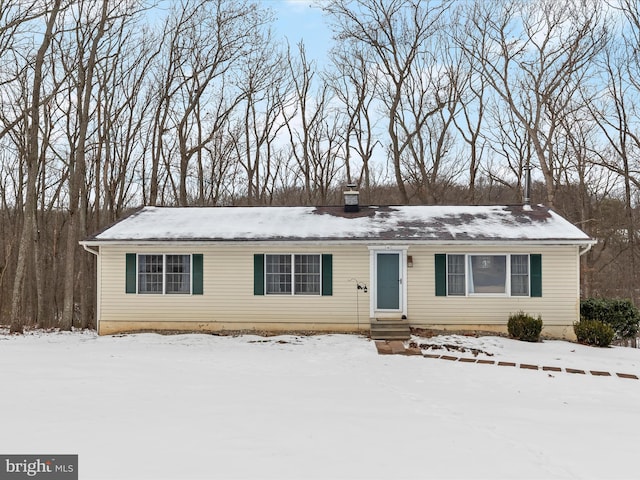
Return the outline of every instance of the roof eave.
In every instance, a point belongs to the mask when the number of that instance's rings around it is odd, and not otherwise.
[[[167,245],[236,245],[240,244],[247,245],[313,245],[322,243],[336,245],[364,244],[393,245],[485,245],[525,245],[529,246],[540,245],[571,245],[580,246],[595,245],[598,240],[589,238],[585,239],[565,239],[561,238],[553,239],[471,239],[458,240],[450,239],[445,240],[439,239],[377,239],[373,238],[365,239],[331,238],[281,239],[186,239],[90,239],[78,242],[84,247],[97,247],[109,245],[156,245],[160,244]]]

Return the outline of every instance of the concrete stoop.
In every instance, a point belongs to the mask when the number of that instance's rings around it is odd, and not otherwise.
[[[378,319],[371,321],[370,334],[371,339],[376,340],[408,340],[411,335],[410,328],[407,320],[403,319],[393,320],[383,320]]]

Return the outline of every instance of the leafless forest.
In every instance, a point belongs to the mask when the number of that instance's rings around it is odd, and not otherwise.
[[[366,204],[497,204],[522,202],[524,173],[530,165],[534,181],[532,202],[550,205],[600,241],[583,259],[583,295],[621,296],[640,300],[637,220],[640,179],[640,0],[442,0],[327,0],[317,2],[337,41],[322,66],[308,59],[304,44],[291,44],[273,34],[274,16],[267,2],[257,4],[247,0],[185,0],[156,4],[140,0],[0,0],[0,324],[10,324],[17,331],[27,324],[66,329],[93,325],[95,259],[78,247],[78,241],[141,205],[289,205],[338,203],[345,183],[357,183]]]

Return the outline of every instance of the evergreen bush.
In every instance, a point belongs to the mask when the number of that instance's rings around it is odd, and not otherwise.
[[[608,347],[613,339],[615,334],[614,329],[609,325],[601,321],[582,318],[580,321],[574,324],[574,331],[579,342],[584,344],[601,347]]]
[[[540,335],[543,324],[541,317],[535,318],[530,315],[526,314],[522,311],[515,314],[511,314],[508,321],[508,334],[512,337],[522,341],[537,342],[540,340]]]
[[[615,336],[620,339],[637,337],[640,325],[640,312],[630,300],[610,298],[590,298],[585,300],[581,301],[580,308],[581,319],[592,320],[597,320],[610,326],[614,331]]]

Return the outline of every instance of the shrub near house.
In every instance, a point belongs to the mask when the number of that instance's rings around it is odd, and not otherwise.
[[[608,325],[612,328],[616,338],[621,339],[632,338],[637,336],[640,325],[640,312],[630,300],[624,299],[600,298],[591,298],[581,301],[580,308],[581,319],[588,320],[594,320],[602,322]]]
[[[539,342],[543,324],[541,317],[535,318],[521,311],[516,314],[512,314],[509,318],[507,326],[509,335],[519,340],[531,342]]]
[[[608,347],[611,343],[614,337],[614,330],[608,325],[598,320],[589,320],[584,318],[574,324],[574,329],[578,342],[588,345],[591,345],[601,347]]]

